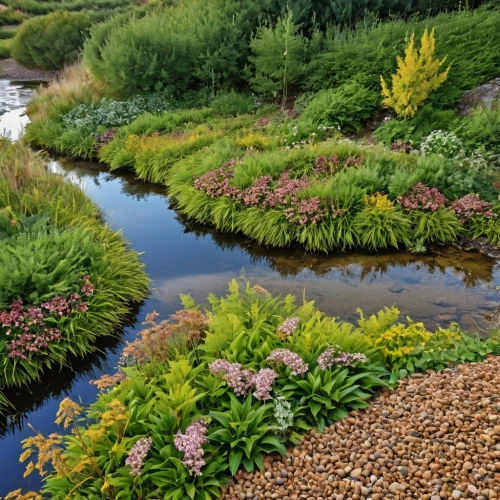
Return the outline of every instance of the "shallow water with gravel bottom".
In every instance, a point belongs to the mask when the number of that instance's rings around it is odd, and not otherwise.
[[[51,162],[50,168],[82,187],[99,205],[113,229],[121,229],[133,248],[140,252],[148,273],[153,280],[150,298],[136,311],[132,311],[129,323],[119,332],[119,337],[102,345],[98,354],[74,363],[73,369],[47,374],[43,383],[26,391],[10,395],[17,407],[18,412],[0,420],[0,496],[18,487],[39,488],[39,478],[23,479],[24,467],[17,461],[21,448],[20,440],[33,433],[27,424],[44,433],[53,432],[57,427],[53,422],[59,402],[67,396],[87,404],[95,399],[97,389],[88,382],[106,373],[113,372],[125,341],[134,339],[147,312],[155,310],[165,317],[180,308],[179,293],[190,293],[198,301],[203,302],[209,293],[224,294],[230,280],[241,276],[268,289],[272,293],[289,293],[315,300],[318,307],[326,313],[348,320],[356,320],[358,306],[369,315],[386,306],[397,305],[403,314],[425,323],[432,330],[438,325],[446,326],[455,321],[468,331],[488,332],[488,316],[494,315],[499,302],[500,268],[497,261],[478,253],[467,253],[451,247],[440,248],[423,255],[406,252],[393,252],[381,254],[342,253],[309,255],[300,250],[279,250],[260,247],[244,238],[220,233],[185,220],[175,212],[163,187],[142,183],[129,174],[110,174],[99,164],[64,160]],[[11,131],[11,138],[17,138],[28,121],[24,111],[33,89],[0,80],[0,130]]]

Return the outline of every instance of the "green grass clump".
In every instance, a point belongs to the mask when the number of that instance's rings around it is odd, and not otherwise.
[[[69,354],[80,357],[94,351],[97,338],[112,334],[129,310],[129,303],[142,301],[147,294],[148,280],[136,253],[129,249],[120,234],[113,231],[102,222],[98,209],[80,189],[56,175],[47,173],[43,159],[20,144],[11,144],[4,139],[0,148],[0,299],[0,311],[8,311],[12,303],[21,300],[25,307],[38,307],[57,296],[67,298],[76,293],[81,294],[82,276],[88,275],[94,290],[86,300],[87,310],[45,320],[48,325],[61,331],[60,339],[23,357],[9,356],[14,335],[7,336],[5,327],[0,328],[0,387],[23,386],[40,379],[45,368],[65,365]]]
[[[16,35],[17,31],[17,29],[15,28],[0,28],[0,39],[8,39],[12,38]]]
[[[11,57],[11,53],[12,39],[0,39],[0,59],[7,59]]]
[[[0,26],[6,26],[17,25],[21,24],[26,17],[25,15],[18,11],[9,8],[4,10],[0,10]]]

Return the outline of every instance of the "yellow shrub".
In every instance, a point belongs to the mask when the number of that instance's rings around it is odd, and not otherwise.
[[[161,135],[157,132],[150,135],[143,135],[139,136],[134,134],[128,136],[126,140],[126,146],[127,150],[134,153],[147,152],[154,152],[162,150],[172,146],[181,144],[195,139],[197,135],[188,135],[182,132],[175,132],[168,134]]]
[[[375,346],[381,351],[383,355],[397,358],[415,352],[413,351],[423,350],[433,335],[426,330],[423,323],[410,323],[407,328],[402,324],[395,324],[377,337],[373,339]]]
[[[264,149],[268,144],[266,137],[262,134],[258,133],[250,133],[237,141],[237,145],[246,149]]]
[[[429,34],[427,28],[422,36],[420,51],[415,46],[415,37],[414,33],[409,37],[404,58],[397,56],[398,70],[392,77],[392,90],[381,75],[382,94],[384,98],[383,103],[388,107],[394,109],[398,116],[405,119],[414,116],[417,110],[425,101],[431,92],[437,89],[447,79],[450,67],[443,72],[439,74],[439,70],[445,61],[446,57],[441,60],[434,58],[435,44],[434,28]]]

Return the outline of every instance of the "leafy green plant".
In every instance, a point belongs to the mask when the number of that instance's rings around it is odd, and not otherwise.
[[[362,125],[366,123],[374,114],[379,104],[379,99],[376,93],[355,82],[351,82],[340,86],[334,89],[321,90],[310,99],[301,116],[301,120],[309,121],[324,126],[337,127],[343,132],[352,132],[356,133],[360,131]]]
[[[252,397],[248,396],[242,403],[236,396],[230,394],[231,400],[230,406],[226,411],[210,412],[210,415],[218,424],[207,438],[220,446],[221,451],[225,451],[228,455],[228,461],[231,474],[235,474],[241,465],[249,472],[257,468],[262,470],[264,466],[263,459],[265,454],[278,452],[286,456],[286,448],[277,438],[268,434],[276,428],[266,423],[272,410],[272,405],[256,403],[252,405]]]
[[[293,377],[284,383],[282,391],[285,398],[296,401],[299,406],[305,408],[304,417],[310,426],[316,426],[322,431],[329,425],[348,416],[348,410],[368,407],[367,399],[371,396],[372,388],[384,386],[384,378],[388,375],[382,367],[361,365],[351,372],[348,368],[339,366],[331,369],[323,370],[318,366],[306,375],[304,379]]]

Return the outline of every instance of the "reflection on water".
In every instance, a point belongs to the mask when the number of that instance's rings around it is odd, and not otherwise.
[[[348,320],[356,320],[356,310],[359,306],[367,313],[373,313],[388,305],[396,304],[404,314],[423,322],[430,328],[456,321],[464,328],[473,331],[487,331],[484,313],[496,308],[499,297],[495,287],[500,285],[500,272],[496,261],[480,254],[462,252],[453,248],[441,248],[425,255],[392,252],[384,254],[338,253],[331,255],[309,255],[300,250],[269,249],[259,246],[240,236],[224,234],[182,219],[173,209],[163,187],[146,184],[125,173],[111,175],[95,164],[61,160],[51,164],[51,170],[62,173],[85,190],[100,206],[109,224],[116,229],[121,229],[133,248],[140,252],[153,283],[152,293],[135,317],[115,338],[101,344],[99,353],[75,364],[71,368],[48,374],[43,383],[27,392],[12,395],[17,407],[17,416],[0,422],[0,496],[11,490],[29,484],[22,476],[24,469],[17,459],[21,449],[20,440],[32,433],[27,424],[46,434],[58,429],[52,422],[60,400],[67,396],[86,404],[94,401],[97,390],[88,381],[114,371],[123,343],[134,338],[147,312],[156,310],[164,317],[180,308],[179,293],[190,293],[197,300],[203,303],[209,293],[224,294],[229,281],[242,275],[274,293],[291,293],[315,300],[318,306],[327,313]],[[8,102],[17,102],[12,94],[14,86],[0,82],[0,111],[10,110]],[[31,488],[39,488],[39,479],[31,477]],[[0,119],[0,127],[5,126],[5,114]],[[24,91],[16,87],[20,101]]]
[[[0,80],[0,135],[9,137],[13,140],[17,140],[22,134],[24,127],[28,124],[29,119],[25,113],[25,107],[30,98],[33,93],[33,86],[27,87],[21,84],[17,84],[4,80]]]

